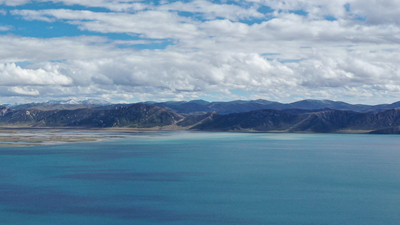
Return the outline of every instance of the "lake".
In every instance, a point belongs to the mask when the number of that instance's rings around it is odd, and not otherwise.
[[[126,135],[122,138],[105,140],[97,142],[59,144],[34,147],[0,147],[0,224],[4,225],[97,224],[117,225],[128,224],[182,225],[259,224],[305,225],[356,224],[399,224],[400,217],[400,136],[392,135],[328,134],[273,134],[255,133],[169,132]]]

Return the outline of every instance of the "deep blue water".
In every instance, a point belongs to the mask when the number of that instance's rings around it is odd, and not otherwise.
[[[177,132],[167,133],[132,135],[125,138],[89,143],[62,144],[37,147],[0,148],[0,224],[5,225],[96,224],[118,225],[123,224],[191,225],[236,224],[280,224],[284,225],[355,224],[366,225],[371,224],[398,224],[400,220],[400,136],[339,134],[258,134]]]

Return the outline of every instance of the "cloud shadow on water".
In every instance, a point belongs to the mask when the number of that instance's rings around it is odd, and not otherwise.
[[[250,224],[247,222],[224,216],[198,212],[186,212],[171,210],[166,207],[162,209],[150,206],[152,202],[166,206],[174,203],[161,196],[144,196],[124,195],[108,196],[103,198],[79,196],[67,193],[44,188],[32,187],[22,185],[0,184],[0,203],[3,207],[3,211],[32,216],[41,216],[58,214],[61,215],[74,215],[94,217],[104,217],[130,221],[137,220],[143,220],[159,222],[188,221],[196,221],[209,223],[240,224]],[[12,223],[12,217],[9,217],[5,223]]]
[[[79,180],[98,181],[106,181],[110,182],[121,181],[121,182],[128,181],[143,181],[166,182],[175,182],[184,181],[187,176],[192,175],[197,175],[199,174],[185,173],[107,173],[103,172],[101,173],[79,173],[66,175],[55,177],[56,178],[63,178]]]
[[[187,219],[189,215],[182,215],[170,210],[161,210],[137,204],[152,201],[167,201],[163,198],[155,196],[118,196],[114,199],[109,197],[103,198],[93,198],[73,195],[61,192],[51,190],[20,185],[0,184],[0,204],[7,207],[7,211],[17,213],[32,215],[43,215],[59,213],[64,214],[70,214],[88,216],[108,217],[133,220],[142,219],[146,220],[165,221],[171,221]],[[119,207],[107,206],[114,201],[133,202],[133,205],[127,205],[123,207]]]

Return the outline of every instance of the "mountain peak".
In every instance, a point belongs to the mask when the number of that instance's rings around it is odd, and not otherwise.
[[[210,104],[210,102],[200,99],[196,100],[192,100],[188,102],[191,103],[195,103],[201,105],[206,105]]]
[[[55,104],[76,104],[74,105],[82,104],[87,105],[91,104],[96,105],[108,105],[112,103],[106,101],[94,99],[88,99],[80,101],[74,99],[70,99],[68,100],[50,100],[46,103]]]

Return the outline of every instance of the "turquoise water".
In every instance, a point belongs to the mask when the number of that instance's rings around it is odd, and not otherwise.
[[[0,224],[32,225],[63,224],[113,224],[199,225],[212,224],[297,224],[301,225],[334,224],[399,224],[400,217],[400,136],[320,134],[256,134],[179,132],[133,135],[125,138],[89,143],[62,144],[37,147],[0,148]]]

